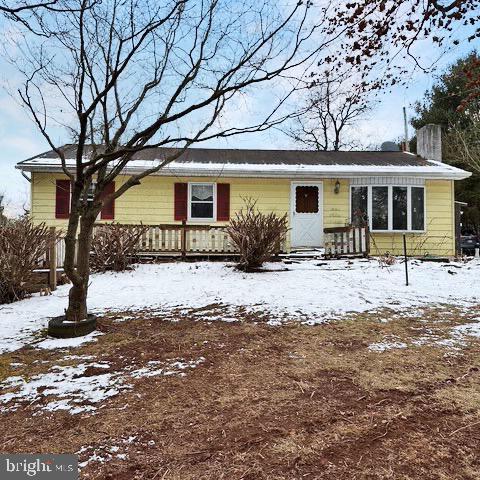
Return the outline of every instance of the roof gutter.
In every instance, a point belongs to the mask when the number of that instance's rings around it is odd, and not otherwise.
[[[221,175],[225,177],[264,178],[306,179],[307,178],[353,178],[371,176],[405,176],[429,179],[461,180],[470,177],[472,173],[454,167],[449,171],[437,171],[427,168],[423,169],[419,168],[415,170],[384,170],[380,167],[370,170],[361,169],[340,171],[324,170],[320,170],[312,171],[300,169],[293,170],[279,169],[257,170],[233,169],[204,169],[172,168],[167,166],[152,175],[159,176],[198,177],[217,177]],[[52,173],[63,173],[63,169],[57,166],[36,164],[17,164],[16,168],[22,171]],[[123,170],[121,175],[134,175],[144,172],[142,168],[127,167]],[[72,171],[76,170],[72,167]]]
[[[21,175],[30,183],[32,182],[31,177],[28,176],[22,168],[21,171]]]

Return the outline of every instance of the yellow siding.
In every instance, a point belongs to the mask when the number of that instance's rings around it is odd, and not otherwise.
[[[259,210],[265,212],[272,211],[280,215],[289,213],[290,189],[290,180],[241,178],[175,177],[168,177],[152,176],[144,179],[141,184],[132,188],[115,201],[115,222],[132,224],[141,222],[147,224],[174,223],[174,183],[179,182],[221,182],[230,184],[231,206],[232,213],[241,209],[244,204],[244,199],[249,197],[255,199]],[[65,178],[62,174],[33,173],[32,178],[32,217],[35,222],[44,222],[52,226],[61,226],[66,224],[66,220],[55,220],[55,180]],[[116,182],[116,189],[125,182],[128,177],[117,177]]]
[[[257,201],[257,206],[260,211],[267,212],[273,211],[281,215],[289,211],[290,181],[286,180],[241,178],[219,178],[160,177],[156,176],[144,179],[141,185],[134,187],[117,200],[116,207],[116,220],[122,223],[137,223],[141,221],[146,224],[169,223],[174,222],[174,183],[179,182],[221,182],[230,184],[231,212],[239,211],[244,204],[243,198],[252,198]]]
[[[116,201],[115,210],[115,221],[122,223],[135,223],[154,224],[174,222],[174,183],[194,181],[219,181],[231,184],[231,212],[239,211],[244,203],[243,198],[250,197],[257,200],[257,207],[264,212],[273,211],[280,215],[290,212],[290,189],[291,183],[289,179],[219,178],[200,178],[151,176],[144,179],[141,185],[132,188]],[[427,253],[438,255],[454,255],[454,234],[453,181],[426,181],[426,196],[427,232],[423,234],[407,234],[409,253],[420,255]],[[64,226],[67,222],[55,219],[55,179],[64,178],[61,174],[35,173],[32,176],[32,217],[35,222],[44,222],[52,226]],[[349,221],[349,179],[342,179],[339,194],[334,193],[335,179],[323,179],[323,199],[324,227],[345,226]],[[402,252],[402,234],[373,234],[371,249],[373,255],[388,252],[397,254]],[[119,177],[116,182],[117,188],[128,177]]]
[[[455,254],[455,246],[454,199],[454,185],[453,181],[430,180],[425,183],[426,207],[426,233],[420,234],[407,234],[407,252],[412,255],[422,255],[427,254],[443,256],[451,256]],[[394,254],[401,254],[403,250],[403,238],[401,234],[378,233],[372,236],[371,251],[373,255],[383,254],[387,251]]]
[[[323,193],[324,228],[336,227],[348,225],[349,221],[349,181],[345,179],[339,179],[340,185],[340,189],[338,194],[334,194],[336,179],[325,179],[323,182]]]
[[[66,220],[55,220],[55,183],[56,179],[60,179],[67,178],[62,174],[32,173],[31,178],[31,215],[34,222],[39,223],[44,222],[49,226],[56,226],[58,227],[66,225]]]

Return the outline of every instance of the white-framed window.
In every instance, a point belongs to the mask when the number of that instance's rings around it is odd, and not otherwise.
[[[209,221],[207,222],[215,221],[216,215],[216,183],[192,183],[194,182],[188,184],[188,219],[191,221]]]
[[[94,198],[95,191],[96,187],[96,181],[94,180],[92,180],[86,193],[86,198],[88,203],[89,203],[93,202]]]
[[[425,186],[395,185],[351,185],[350,190],[350,216],[352,225],[363,225],[367,223],[371,231],[384,232],[425,232],[426,211],[425,206]]]

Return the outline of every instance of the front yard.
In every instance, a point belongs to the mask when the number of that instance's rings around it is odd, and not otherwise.
[[[69,287],[62,287],[51,297],[36,297],[0,308],[0,322],[17,324],[3,340],[0,358],[0,422],[8,427],[0,431],[1,452],[38,452],[79,453],[81,478],[102,479],[357,479],[479,479],[478,445],[480,440],[480,294],[476,283],[480,264],[413,264],[410,273],[412,286],[403,286],[403,264],[381,269],[376,261],[334,262],[307,261],[298,263],[268,265],[274,272],[241,275],[222,263],[140,265],[135,272],[94,276],[90,306],[101,315],[99,333],[81,341],[47,339],[33,332],[45,323],[43,316],[60,314]]]

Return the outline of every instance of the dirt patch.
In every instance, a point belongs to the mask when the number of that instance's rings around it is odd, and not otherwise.
[[[90,378],[106,373],[122,378],[128,387],[106,400],[94,411],[74,415],[65,411],[44,412],[40,402],[26,403],[19,409],[1,414],[0,421],[9,426],[0,433],[1,450],[11,452],[79,452],[83,479],[184,479],[480,479],[480,460],[477,455],[480,438],[480,405],[479,340],[471,336],[453,350],[437,342],[447,338],[452,328],[478,317],[480,309],[441,308],[416,310],[410,316],[393,310],[353,316],[346,320],[312,327],[292,322],[277,328],[264,323],[262,315],[246,317],[236,310],[236,323],[191,321],[201,314],[217,318],[225,306],[214,304],[205,309],[164,316],[151,311],[116,313],[99,320],[102,333],[96,343],[86,344],[69,352],[26,349],[1,357],[1,375],[30,378],[56,366],[69,366],[92,362],[81,375]],[[391,339],[407,347],[373,351],[369,346]]]

